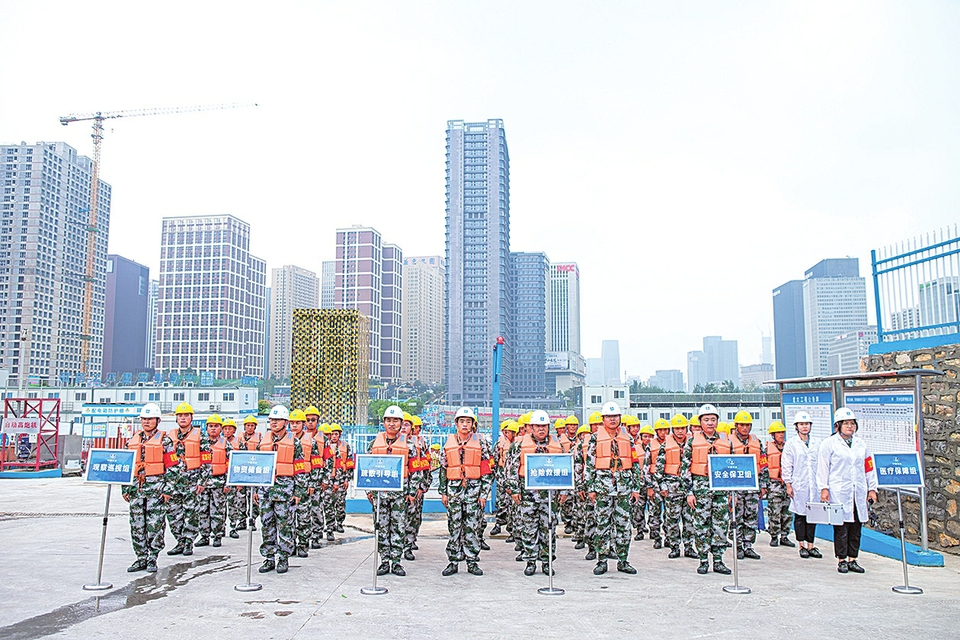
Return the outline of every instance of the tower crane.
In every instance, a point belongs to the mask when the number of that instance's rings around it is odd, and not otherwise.
[[[92,337],[92,315],[93,285],[95,281],[95,257],[98,214],[99,169],[103,136],[103,122],[107,119],[186,113],[257,106],[257,103],[229,103],[223,104],[180,107],[152,108],[134,110],[110,111],[81,114],[73,114],[58,118],[63,127],[73,122],[92,121],[92,136],[94,148],[91,176],[89,215],[87,227],[87,251],[86,270],[83,278],[84,286],[84,295],[81,340],[81,371],[85,376],[88,372],[90,344]]]

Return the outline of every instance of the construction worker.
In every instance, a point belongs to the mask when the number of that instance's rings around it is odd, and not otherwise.
[[[765,486],[768,506],[766,525],[767,531],[771,537],[770,546],[776,547],[781,545],[791,547],[797,546],[788,538],[791,528],[790,500],[782,475],[781,459],[785,444],[786,430],[785,425],[779,421],[773,421],[768,428],[768,433],[772,439],[767,442],[765,448],[767,465],[761,470],[760,480],[761,486]]]
[[[731,526],[736,528],[737,554],[738,559],[748,558],[759,560],[760,556],[752,547],[756,537],[761,499],[765,496],[766,488],[762,486],[759,491],[743,491],[737,496],[736,507],[732,517]],[[749,412],[740,409],[734,417],[734,429],[729,437],[735,454],[750,454],[756,456],[758,472],[762,475],[765,471],[766,459],[759,441],[751,432],[753,419]]]
[[[225,498],[227,513],[227,520],[230,524],[229,536],[234,539],[239,538],[239,531],[245,517],[245,504],[238,500],[242,495],[238,487],[224,487]],[[223,425],[223,437],[230,450],[236,449],[239,444],[239,439],[236,434],[238,424],[231,418],[225,418]],[[229,464],[229,454],[226,460]]]
[[[402,455],[403,492],[367,491],[368,499],[376,510],[376,527],[381,563],[377,570],[377,575],[385,575],[389,573],[399,576],[406,576],[401,561],[406,533],[406,505],[414,500],[417,487],[413,487],[407,477],[409,459],[416,455],[413,445],[401,433],[404,412],[398,405],[390,405],[383,414],[383,429],[371,443],[367,453],[378,455]]]
[[[698,557],[694,548],[692,511],[686,500],[687,494],[685,483],[681,473],[682,454],[688,438],[690,424],[682,414],[676,414],[670,419],[671,433],[665,440],[663,453],[659,458],[655,472],[656,482],[664,501],[665,513],[665,545],[670,548],[669,559],[678,558],[681,554],[681,546],[686,557],[694,558]]]
[[[510,496],[506,481],[506,467],[508,451],[516,435],[516,431],[511,428],[515,425],[514,421],[508,419],[501,422],[501,433],[494,447],[494,479],[496,483],[495,502],[495,522],[490,535],[499,535],[505,527],[508,534],[508,542],[513,542],[512,510],[513,501]]]
[[[177,428],[166,433],[175,446],[176,463],[168,469],[166,487],[169,497],[167,505],[167,516],[171,531],[178,542],[167,554],[189,556],[193,554],[194,539],[198,531],[198,518],[199,496],[207,487],[210,476],[210,466],[203,464],[203,454],[211,454],[209,441],[199,428],[192,427],[193,409],[187,402],[182,402],[175,409]]]
[[[654,549],[661,549],[664,538],[662,530],[665,508],[662,494],[656,482],[655,470],[659,459],[663,454],[663,446],[670,431],[670,422],[663,418],[658,418],[655,422],[653,427],[655,436],[649,443],[649,461],[647,465],[646,482],[647,480],[646,490],[650,515],[648,526]]]
[[[258,571],[264,573],[275,570],[280,574],[288,572],[288,559],[295,551],[293,511],[306,491],[306,465],[301,440],[293,436],[287,429],[289,414],[288,408],[276,404],[269,413],[269,430],[263,437],[257,447],[257,451],[273,451],[277,453],[276,466],[276,476],[272,486],[258,488],[253,500],[260,506],[263,531],[260,551],[265,560]]]
[[[441,575],[448,576],[458,572],[458,561],[466,560],[468,572],[474,575],[482,575],[482,569],[478,566],[483,515],[488,493],[492,483],[492,475],[489,462],[492,456],[489,445],[475,433],[477,420],[472,410],[462,406],[456,413],[454,419],[456,431],[449,436],[441,452],[439,484],[441,499],[448,513],[448,528],[449,538],[446,550],[449,563]]]
[[[641,483],[640,465],[636,458],[636,453],[631,437],[620,427],[621,409],[616,402],[607,402],[601,409],[603,424],[590,438],[585,465],[585,477],[589,500],[594,504],[597,532],[591,545],[598,561],[593,571],[596,576],[607,572],[606,559],[612,555],[618,560],[617,571],[634,575],[638,572],[627,562],[631,537],[630,508],[631,499],[636,501]]]
[[[289,413],[289,426],[292,436],[299,441],[303,454],[303,472],[300,476],[301,481],[298,485],[298,499],[290,514],[294,537],[294,552],[298,558],[306,558],[311,544],[319,534],[313,531],[313,496],[322,494],[320,487],[325,478],[323,460],[317,443],[306,430],[306,417],[304,411],[296,409]],[[315,461],[319,463],[315,468],[313,463]]]
[[[731,424],[726,422],[718,422],[717,431],[723,437],[729,439],[731,431]]]
[[[429,490],[432,479],[432,473],[430,469],[429,445],[421,435],[422,419],[418,416],[410,415],[410,423],[408,439],[413,445],[416,455],[408,460],[408,481],[415,487],[414,500],[407,503],[407,518],[404,551],[404,559],[411,561],[416,560],[413,551],[418,549],[417,538],[422,521],[422,513],[424,497]]]
[[[563,438],[559,438],[564,449],[565,454],[573,452],[576,445],[579,422],[575,415],[569,415],[564,420],[565,429]],[[560,505],[560,516],[564,526],[564,533],[571,534],[575,533],[574,516],[576,505],[576,501],[571,493]]]
[[[689,420],[689,430],[691,436],[697,432],[701,431],[701,425],[698,416],[694,415]]]
[[[210,455],[202,455],[203,463],[210,467],[210,477],[206,490],[198,496],[198,514],[199,536],[194,544],[195,548],[210,545],[220,548],[225,532],[227,494],[226,480],[227,462],[232,447],[221,434],[223,419],[217,414],[213,414],[206,419],[207,436],[211,447]]]
[[[247,487],[238,487],[236,493],[237,506],[242,509],[243,517],[237,530],[245,530],[247,526],[246,521],[249,517],[251,529],[256,530],[256,521],[259,517],[259,504],[248,499],[255,494],[255,489]],[[262,436],[257,432],[258,422],[257,416],[250,414],[243,421],[244,432],[239,436],[236,449],[256,451]]]
[[[163,414],[156,403],[147,403],[140,411],[141,429],[127,442],[127,448],[135,451],[136,479],[134,484],[122,486],[122,498],[129,503],[129,515],[132,546],[137,557],[136,561],[128,568],[128,572],[146,571],[152,573],[157,572],[157,556],[164,546],[166,477],[167,468],[173,464],[174,448],[172,440],[158,428]]]
[[[311,405],[302,411],[306,419],[304,429],[312,440],[317,453],[311,455],[311,473],[316,473],[315,480],[314,492],[308,496],[307,503],[309,511],[311,533],[310,548],[317,549],[323,546],[321,541],[325,530],[325,516],[324,511],[325,497],[333,467],[332,456],[327,457],[327,436],[320,428],[320,412],[315,406]],[[331,534],[329,539],[333,539]]]
[[[727,536],[729,527],[729,498],[726,492],[710,490],[708,456],[712,454],[730,454],[732,450],[729,440],[721,437],[717,430],[719,413],[712,404],[704,404],[699,408],[698,419],[701,429],[688,440],[683,452],[681,475],[685,479],[687,504],[693,510],[693,529],[699,561],[698,574],[706,574],[709,569],[709,555],[713,555],[713,571],[725,575],[732,573],[723,562],[722,555],[729,545]]]
[[[540,560],[543,574],[548,574],[549,553],[550,545],[555,547],[557,518],[556,505],[551,503],[549,490],[528,490],[525,486],[525,472],[527,455],[534,453],[564,453],[560,441],[549,433],[550,423],[548,414],[543,410],[533,411],[531,418],[531,433],[513,443],[509,449],[506,476],[511,489],[511,496],[518,509],[518,533],[521,543],[521,552],[526,565],[524,574],[531,577],[536,571],[536,560]],[[561,492],[561,502],[566,500],[566,492]]]
[[[574,460],[576,476],[576,493],[581,509],[581,527],[575,532],[576,548],[581,549],[588,546],[588,551],[585,556],[585,560],[597,560],[597,553],[592,543],[597,534],[597,525],[595,503],[590,499],[586,479],[586,463],[590,442],[594,433],[596,433],[603,421],[600,412],[594,411],[587,418],[586,430],[581,436]]]
[[[331,458],[332,467],[327,486],[324,490],[324,507],[326,535],[326,540],[331,541],[335,540],[334,531],[344,533],[343,524],[345,517],[345,499],[354,471],[355,463],[349,444],[342,440],[342,426],[335,423],[326,425],[328,445],[327,449]]]
[[[637,459],[641,466],[642,485],[638,494],[637,500],[633,502],[631,512],[633,526],[637,530],[633,540],[643,540],[648,529],[646,519],[647,505],[649,501],[647,489],[649,485],[648,473],[650,461],[650,442],[655,434],[654,429],[649,425],[640,425],[640,420],[632,416],[632,421],[637,423],[633,427],[636,431],[634,438]]]

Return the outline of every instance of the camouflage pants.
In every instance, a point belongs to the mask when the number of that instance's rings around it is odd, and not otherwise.
[[[650,536],[652,540],[661,542],[664,540],[662,530],[664,511],[664,503],[662,495],[656,491],[653,498],[648,497],[649,519],[649,526]]]
[[[291,512],[293,533],[295,538],[295,549],[308,549],[314,534],[311,506],[312,507],[313,496],[309,496],[304,493],[298,505],[290,505]],[[315,489],[314,496],[318,493],[320,489]]]
[[[406,507],[407,499],[405,493],[379,492],[379,506],[377,497],[378,493],[374,492],[375,525],[379,552],[381,560],[385,562],[400,563],[406,528]]]
[[[554,554],[556,547],[556,527],[558,520],[556,499],[551,506],[547,491],[528,491],[524,490],[521,495],[521,501],[517,507],[517,532],[521,546],[521,555],[526,562],[537,561],[547,562],[549,555],[549,545],[553,544]]]
[[[597,492],[594,510],[596,533],[593,538],[592,549],[596,551],[599,556],[609,551],[613,551],[620,561],[626,561],[628,556],[631,538],[630,509],[630,492],[615,489],[611,491]]]
[[[285,496],[277,496],[281,499],[269,500],[266,491],[260,490],[259,495],[260,516],[262,525],[262,543],[260,547],[260,554],[267,558],[279,557],[281,559],[287,558],[294,553],[292,502],[290,498]]]
[[[565,526],[573,526],[574,518],[575,502],[571,494],[559,507],[561,521],[563,522]]]
[[[333,491],[331,485],[327,484],[326,489],[317,489],[311,497],[309,501],[312,532],[312,537],[313,541],[318,542],[322,538],[325,531],[330,532],[334,531],[332,526],[328,528],[325,516],[328,503],[331,503]]]
[[[247,495],[245,489],[240,487],[230,487],[230,490],[227,494],[228,517],[232,530],[236,530],[241,524],[247,516]]]
[[[760,500],[759,492],[750,491],[736,493],[736,506],[731,521],[731,526],[735,529],[738,551],[751,548],[756,538]]]
[[[632,503],[631,508],[631,519],[633,526],[639,534],[647,532],[646,514],[646,509],[648,501],[646,492],[641,491],[638,500]]]
[[[790,500],[786,492],[786,484],[776,481],[771,481],[766,497],[768,505],[768,517],[766,523],[766,528],[772,539],[789,536],[791,529],[791,523],[792,515],[789,508]]]
[[[198,496],[196,492],[196,483],[178,483],[170,493],[171,498],[167,504],[167,517],[171,531],[175,539],[179,542],[193,541],[198,531]]]
[[[496,496],[495,505],[495,520],[496,524],[511,532],[513,531],[513,507],[514,503],[511,497],[507,494],[502,481],[498,480],[495,489]]]
[[[341,487],[336,493],[335,513],[334,517],[336,524],[342,526],[345,520],[345,507],[347,495],[347,489],[341,486]]]
[[[416,541],[422,522],[422,514],[424,495],[423,493],[416,498],[412,504],[408,502],[406,507],[407,511],[407,517],[404,547],[405,551],[412,550],[412,546]]]
[[[227,495],[223,486],[208,486],[198,497],[198,530],[201,538],[223,539],[225,533],[225,527]]]
[[[660,486],[667,489],[668,494],[664,501],[665,514],[664,533],[664,545],[672,549],[678,549],[682,547],[684,551],[692,551],[694,547],[693,516],[686,499],[686,494],[682,489],[679,482],[672,480],[665,480]]]
[[[447,519],[449,539],[446,548],[448,562],[457,562],[464,559],[468,562],[475,562],[479,560],[481,533],[484,526],[484,512],[479,503],[481,496],[481,484],[479,480],[449,481],[447,488]]]
[[[576,540],[581,540],[590,545],[597,535],[597,528],[596,505],[587,497],[580,500],[578,496],[579,524],[574,535]]]
[[[164,536],[166,525],[164,517],[166,508],[162,495],[158,492],[140,490],[138,494],[130,499],[129,506],[129,515],[132,545],[138,560],[156,559],[159,553],[164,547]],[[150,478],[148,478],[145,488],[149,487]]]
[[[729,497],[726,492],[713,491],[709,490],[709,479],[704,476],[693,476],[693,491],[696,503],[693,512],[695,541],[699,559],[702,563],[708,561],[708,554],[712,554],[715,562],[722,560],[722,555],[729,545],[728,537],[729,521]]]

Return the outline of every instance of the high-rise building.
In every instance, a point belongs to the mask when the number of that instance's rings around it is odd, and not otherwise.
[[[585,383],[586,364],[581,352],[580,321],[580,294],[579,269],[577,263],[559,263],[550,265],[550,311],[548,329],[546,364],[546,390],[548,394],[562,392],[576,386],[581,386]]]
[[[335,308],[335,290],[336,260],[322,262],[321,270],[320,293],[320,308],[325,309],[331,309]]]
[[[317,309],[319,302],[319,281],[314,272],[294,265],[287,265],[280,268],[272,269],[271,276],[269,322],[270,331],[268,372],[270,377],[283,379],[290,377],[293,321],[294,309]]]
[[[356,226],[337,230],[334,306],[338,309],[357,309],[370,320],[369,336],[370,352],[370,377],[389,383],[398,382],[400,373],[400,329],[398,325],[402,320],[402,253],[398,246],[383,243],[379,231],[369,227]]]
[[[155,369],[159,372],[194,372],[211,374],[218,379],[235,379],[247,376],[258,378],[263,375],[264,369],[266,267],[264,261],[249,254],[250,228],[248,224],[230,215],[164,218],[162,226],[159,296],[157,321]]]
[[[410,383],[418,381],[431,385],[443,384],[445,370],[444,315],[443,311],[444,299],[445,269],[444,259],[439,256],[404,257],[402,270],[403,288],[403,311],[401,363],[401,380]]]
[[[264,316],[266,320],[264,328],[264,371],[262,375],[265,378],[270,378],[270,357],[272,342],[272,336],[273,330],[271,326],[272,312],[272,292],[271,287],[266,287],[264,297],[265,303]]]
[[[107,259],[103,356],[103,371],[107,373],[140,373],[146,371],[144,356],[146,352],[149,321],[150,285],[149,268],[117,255],[110,254]]]
[[[752,365],[746,365],[740,368],[740,376],[741,386],[745,389],[759,389],[764,382],[775,379],[775,366],[771,363],[760,363]]]
[[[656,387],[666,391],[684,391],[683,373],[679,370],[657,370],[654,375],[649,378],[647,384],[652,387]]]
[[[618,385],[622,383],[620,367],[619,344],[617,340],[603,340],[601,348],[601,356],[603,364],[604,385]]]
[[[810,268],[805,274],[803,285],[804,317],[806,357],[806,376],[827,374],[829,349],[832,338],[837,335],[862,329],[867,326],[866,280],[859,276],[858,258],[825,259]]]
[[[858,330],[836,335],[830,341],[828,355],[827,375],[842,375],[860,373],[860,358],[869,355],[869,346],[878,342],[878,333],[875,325]]]
[[[154,368],[156,349],[156,324],[158,307],[159,287],[159,280],[154,279],[150,281],[148,302],[147,319],[148,324],[147,329],[146,344],[144,362],[144,367],[151,370]]]
[[[956,276],[945,276],[919,284],[919,324],[929,328],[938,325],[955,325],[960,317],[960,279]],[[940,333],[956,333],[953,327],[940,329]]]
[[[11,381],[85,384],[87,380],[100,378],[103,357],[106,265],[111,203],[111,185],[99,181],[93,272],[90,330],[86,335],[83,318],[87,270],[87,252],[92,161],[64,142],[0,145],[0,177],[4,190],[0,212],[0,368],[9,371]],[[87,362],[81,362],[84,338],[89,341]]]
[[[447,400],[453,404],[488,404],[492,393],[492,365],[493,349],[498,337],[505,337],[501,375],[501,388],[504,395],[510,396],[512,381],[513,347],[511,331],[510,266],[509,153],[502,119],[492,119],[485,122],[448,121],[446,135],[446,222],[445,229],[446,287],[445,321],[447,345]]]
[[[803,280],[792,280],[773,290],[774,335],[776,376],[783,379],[804,377],[806,373],[806,358],[803,295]]]
[[[725,382],[731,382],[735,385],[739,384],[740,376],[737,340],[724,340],[719,336],[705,336],[703,340],[703,350],[688,352],[688,390],[693,391],[697,385],[706,385],[711,383],[719,385]]]
[[[585,384],[591,386],[604,386],[604,363],[602,358],[586,358],[586,367]]]
[[[510,396],[516,398],[541,398],[546,396],[546,377],[545,358],[547,339],[547,320],[551,317],[550,266],[547,256],[543,253],[512,252],[511,257],[510,281],[513,306],[513,354],[514,358]]]

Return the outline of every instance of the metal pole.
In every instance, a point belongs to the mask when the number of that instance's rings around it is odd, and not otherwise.
[[[380,595],[388,593],[388,589],[384,587],[379,587],[377,584],[378,575],[377,574],[379,554],[379,540],[377,532],[377,519],[380,509],[380,492],[376,492],[376,499],[373,513],[374,535],[375,545],[373,559],[374,572],[373,587],[365,587],[360,589],[360,593],[364,595]]]
[[[910,586],[908,578],[908,565],[906,555],[905,538],[904,540],[905,531],[902,508],[901,489],[897,486],[896,491],[897,496],[900,537],[904,581],[904,585],[891,587],[893,591],[902,594],[923,594],[922,589]]]
[[[733,531],[733,544],[734,548],[733,561],[733,567],[734,585],[730,586],[725,586],[722,588],[724,592],[735,594],[747,594],[751,593],[750,588],[739,586],[738,569],[738,545],[736,520],[737,502],[737,492],[732,492],[732,500],[733,518],[731,518],[731,523]]]
[[[917,430],[919,459],[921,467],[921,477],[926,479],[923,430],[923,399],[920,375],[915,375],[915,411]],[[929,552],[929,536],[927,519],[926,488],[925,483],[919,487],[921,548],[924,553]]]
[[[247,576],[246,583],[242,585],[235,585],[235,590],[242,592],[247,592],[256,591],[262,589],[262,584],[256,583],[252,583],[252,559],[253,529],[255,520],[253,514],[253,492],[256,487],[248,487],[248,507],[247,511],[249,515],[248,525]]]
[[[108,590],[113,587],[112,583],[102,583],[102,569],[109,512],[112,484],[108,484],[107,487],[106,501],[102,523],[102,531],[97,576],[97,582],[94,584],[87,584],[83,585],[83,590],[96,591]]]
[[[548,587],[538,589],[538,593],[545,595],[562,595],[566,592],[562,589],[554,588],[553,583],[553,577],[554,573],[553,566],[553,539],[555,532],[555,526],[552,519],[552,511],[553,491],[551,488],[548,492],[548,525],[547,529],[548,543]]]
[[[491,447],[495,450],[499,436],[500,412],[500,381],[502,365],[502,338],[499,338],[495,344],[493,353],[492,402],[492,430]],[[492,514],[495,510],[495,506],[497,499],[497,495],[501,489],[498,482],[494,481],[489,510]]]

